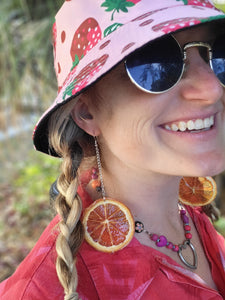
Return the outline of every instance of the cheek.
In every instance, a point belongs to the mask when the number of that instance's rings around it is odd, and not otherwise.
[[[117,118],[109,122],[109,126],[104,128],[102,132],[103,144],[108,149],[107,153],[118,159],[123,162],[127,165],[134,165],[142,167],[148,162],[152,163],[155,158],[155,154],[156,146],[154,130],[152,128],[149,121],[143,121],[143,119],[137,120],[137,119],[121,117],[120,119]]]

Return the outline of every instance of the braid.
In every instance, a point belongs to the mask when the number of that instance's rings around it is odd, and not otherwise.
[[[63,109],[59,109],[54,113],[49,121],[49,139],[51,147],[63,158],[61,169],[62,170],[57,182],[57,187],[59,194],[55,202],[55,208],[57,212],[61,217],[61,222],[59,223],[60,233],[56,242],[57,259],[56,264],[56,269],[59,280],[64,289],[65,295],[64,300],[76,300],[80,299],[76,290],[78,283],[78,278],[75,263],[75,257],[84,238],[84,230],[80,218],[82,210],[82,202],[77,192],[79,182],[77,174],[83,157],[83,152],[77,141],[80,138],[84,135],[83,131],[79,128],[76,125],[70,116],[71,109],[74,104],[74,101],[72,101],[63,107]]]
[[[62,219],[59,226],[61,232],[58,237],[56,245],[56,250],[58,255],[56,264],[56,268],[59,279],[61,283],[64,288],[66,296],[65,299],[78,299],[78,295],[75,293],[77,285],[77,274],[75,265],[74,261],[74,257],[78,251],[81,244],[83,240],[83,228],[80,219],[79,221],[82,209],[82,205],[81,200],[77,193],[78,181],[76,176],[69,184],[66,174],[70,172],[67,168],[67,166],[71,160],[68,156],[62,165],[62,170],[66,170],[59,176],[57,187],[60,193],[56,201],[55,207],[57,212],[61,215]]]

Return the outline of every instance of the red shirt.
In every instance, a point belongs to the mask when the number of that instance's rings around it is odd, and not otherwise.
[[[217,233],[208,218],[200,209],[188,209],[201,238],[204,249],[211,266],[212,276],[219,292],[211,289],[196,275],[190,271],[188,271],[174,261],[169,257],[152,248],[143,245],[134,237],[130,244],[122,250],[112,254],[99,252],[94,249],[85,242],[82,245],[77,258],[77,266],[79,279],[78,290],[81,299],[84,300],[126,300],[164,299],[171,300],[177,299],[188,300],[220,300],[225,299],[225,246],[223,237]],[[20,265],[16,271],[11,277],[0,284],[0,300],[41,300],[64,299],[64,293],[56,274],[55,265],[56,256],[55,243],[58,233],[57,225],[59,218],[57,215],[43,233],[33,250]],[[84,201],[84,206],[88,205],[90,199],[80,188],[80,193]]]

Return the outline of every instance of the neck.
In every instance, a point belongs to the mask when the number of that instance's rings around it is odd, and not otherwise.
[[[159,224],[159,220],[162,227],[168,226],[169,223],[173,223],[174,228],[178,222],[180,223],[177,204],[178,202],[178,194],[180,177],[165,175],[142,170],[143,171],[132,170],[123,166],[119,170],[112,165],[110,167],[103,170],[103,178],[107,197],[116,199],[124,203],[131,211],[135,218],[141,220],[147,224]]]

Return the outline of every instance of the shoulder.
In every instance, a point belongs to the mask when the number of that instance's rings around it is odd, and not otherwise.
[[[60,217],[56,216],[45,230],[35,246],[29,254],[19,266],[14,274],[0,285],[0,297],[2,300],[15,299],[34,299],[64,299],[59,297],[64,294],[57,277],[55,266],[56,253],[55,250],[55,242],[58,235],[58,230],[57,225]]]

